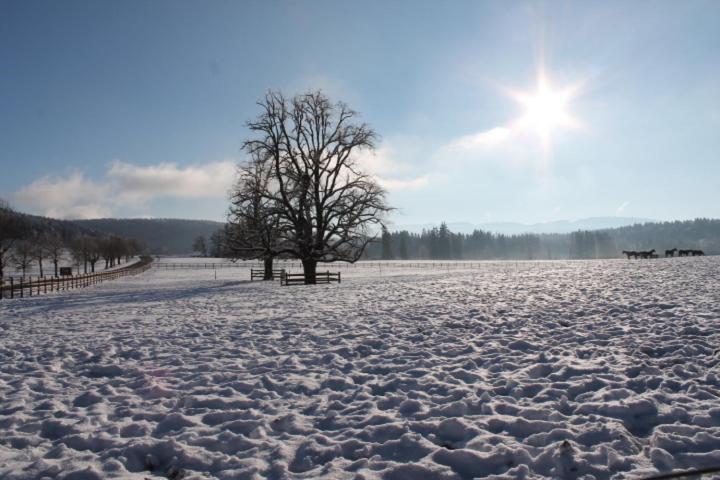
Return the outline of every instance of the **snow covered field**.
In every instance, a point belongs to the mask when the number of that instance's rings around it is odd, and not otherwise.
[[[0,478],[192,478],[465,479],[490,476],[498,478],[640,478],[658,471],[720,464],[720,257],[643,261],[511,262],[464,270],[392,270],[358,269],[343,275],[343,284],[294,287],[247,281],[247,271],[157,270],[78,291],[0,303]]]

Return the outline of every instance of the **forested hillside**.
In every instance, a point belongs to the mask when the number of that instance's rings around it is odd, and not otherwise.
[[[162,254],[179,255],[192,253],[193,240],[199,236],[210,238],[212,234],[224,225],[219,222],[200,220],[165,219],[93,219],[91,220],[74,220],[73,223],[84,228],[105,233],[116,234],[138,239],[147,247],[148,252],[155,254]]]

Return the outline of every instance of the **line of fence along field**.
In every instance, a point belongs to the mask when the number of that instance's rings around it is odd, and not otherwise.
[[[83,274],[41,277],[14,277],[4,278],[0,284],[0,299],[11,299],[38,296],[44,294],[92,286],[103,282],[141,273],[152,267],[153,257],[142,257],[139,261],[127,266],[107,271]]]
[[[477,269],[497,267],[504,269],[512,268],[516,269],[525,266],[536,265],[540,262],[546,265],[567,266],[568,260],[486,260],[482,261],[360,261],[353,263],[342,262],[324,263],[318,263],[319,271],[330,266],[333,270],[376,269],[419,269],[438,270],[461,269]],[[246,261],[242,262],[210,262],[206,263],[198,262],[187,263],[177,262],[154,262],[153,268],[168,270],[181,270],[185,269],[198,270],[249,269],[263,269],[263,263],[259,262]],[[287,271],[291,269],[303,269],[302,263],[298,261],[285,261],[281,260],[274,263],[274,269],[283,269]]]

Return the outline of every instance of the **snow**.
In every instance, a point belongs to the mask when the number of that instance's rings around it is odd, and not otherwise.
[[[485,262],[462,268],[360,267],[344,269],[342,284],[282,287],[276,282],[248,282],[248,270],[154,270],[89,288],[0,303],[0,478],[174,478],[468,479],[473,478],[639,478],[662,470],[720,465],[720,257],[641,261]]]

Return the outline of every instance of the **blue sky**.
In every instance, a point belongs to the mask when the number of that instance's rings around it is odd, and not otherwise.
[[[255,102],[270,87],[292,94],[318,88],[358,110],[382,137],[375,155],[362,160],[388,189],[396,223],[517,221],[528,223],[596,216],[628,216],[661,219],[720,217],[720,1],[661,2],[493,2],[379,1],[375,2],[31,1],[0,1],[0,195],[22,210],[59,217],[138,216],[224,219],[234,165],[244,157],[239,148],[247,133],[243,124],[258,113]],[[550,98],[562,98],[562,103],[530,113],[537,103],[538,77],[543,72]]]

